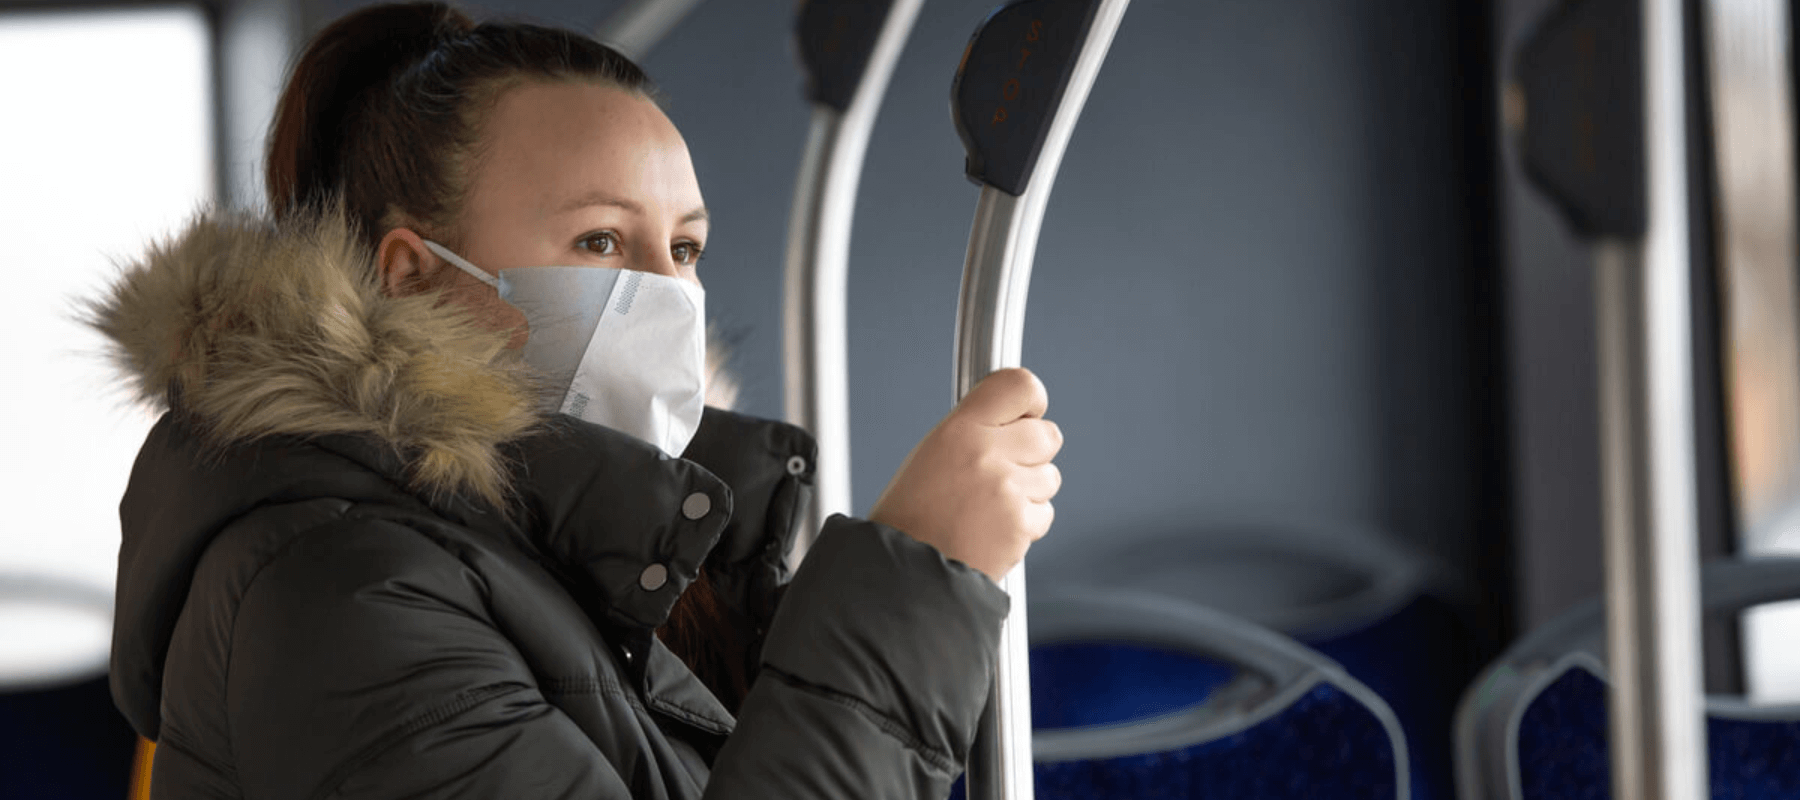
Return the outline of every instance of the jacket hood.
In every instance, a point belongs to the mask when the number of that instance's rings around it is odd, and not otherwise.
[[[245,216],[217,214],[201,217],[175,238],[155,244],[89,310],[89,321],[110,341],[110,356],[143,402],[165,409],[174,404],[206,442],[220,449],[274,435],[369,434],[407,453],[407,473],[415,488],[439,492],[465,490],[498,502],[507,488],[497,445],[525,433],[540,420],[528,375],[495,359],[505,345],[498,335],[478,328],[468,314],[429,295],[393,299],[380,293],[371,262],[341,215],[325,214],[280,225]]]

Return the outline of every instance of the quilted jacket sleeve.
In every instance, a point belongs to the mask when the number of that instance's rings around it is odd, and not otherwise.
[[[762,649],[762,669],[743,706],[738,726],[717,759],[706,798],[944,798],[963,767],[991,684],[1001,622],[1009,605],[1006,595],[982,574],[895,530],[874,523],[833,516],[789,586]]]
[[[264,798],[629,798],[629,770],[608,761],[580,729],[542,696],[524,661],[487,615],[481,578],[454,556],[404,525],[373,521],[310,532],[267,563],[244,596],[232,627],[239,632],[226,666],[229,737],[245,796]],[[981,574],[888,527],[834,517],[788,588],[763,650],[763,669],[748,695],[736,729],[716,757],[706,798],[943,798],[962,767],[989,685],[1006,596]]]

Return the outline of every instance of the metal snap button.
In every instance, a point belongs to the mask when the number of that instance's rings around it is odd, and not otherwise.
[[[705,516],[710,512],[712,503],[709,496],[699,491],[688,496],[683,503],[681,509],[683,516],[690,520],[697,520]]]
[[[655,563],[646,567],[640,575],[639,586],[646,591],[656,591],[667,583],[668,571],[664,564]]]
[[[787,460],[786,467],[789,474],[796,476],[803,474],[807,466],[807,462],[805,458],[800,456],[792,456]]]

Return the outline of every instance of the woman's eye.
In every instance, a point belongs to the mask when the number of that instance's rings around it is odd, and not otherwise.
[[[692,266],[700,260],[705,249],[693,242],[682,242],[672,246],[671,253],[677,264],[684,266]]]
[[[610,232],[602,232],[586,236],[577,243],[579,247],[592,251],[600,255],[610,255],[617,254],[620,246],[616,235]]]

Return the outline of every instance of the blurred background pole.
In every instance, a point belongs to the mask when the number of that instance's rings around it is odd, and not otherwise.
[[[800,9],[796,35],[813,112],[790,215],[784,270],[784,343],[785,413],[788,421],[812,432],[818,444],[814,500],[789,560],[798,565],[829,514],[852,512],[846,315],[849,248],[856,197],[868,143],[885,91],[924,0],[809,0]]]
[[[1609,242],[1598,247],[1596,285],[1599,334],[1608,647],[1613,685],[1610,705],[1614,791],[1619,797],[1671,800],[1706,797],[1705,739],[1702,722],[1690,311],[1684,12],[1681,0],[1644,0],[1641,11],[1647,228],[1640,243]]]
[[[1594,245],[1607,643],[1612,684],[1609,700],[1613,796],[1647,800],[1703,798],[1706,786],[1700,657],[1695,447],[1694,442],[1688,179],[1687,170],[1684,9],[1681,0],[1580,0],[1556,9],[1521,52],[1508,120],[1522,135],[1522,153],[1536,181],[1559,203],[1574,228]]]
[[[1039,231],[1062,156],[1130,0],[1024,0],[1001,7],[980,26],[967,47],[952,87],[953,117],[967,153],[966,173],[982,187],[972,226],[958,309],[954,387],[958,401],[980,380],[997,369],[1021,366],[1025,309]],[[1011,612],[1003,626],[993,694],[983,714],[968,769],[967,796],[971,800],[1026,800],[1034,795],[1024,565],[1005,575],[1000,585],[1011,597]]]
[[[1701,28],[1717,191],[1713,196],[1724,341],[1722,347],[1724,387],[1728,406],[1735,539],[1726,545],[1747,556],[1790,554],[1800,549],[1800,282],[1796,270],[1796,216],[1791,23],[1789,0],[1702,0]],[[1779,703],[1800,700],[1800,649],[1793,645],[1800,609],[1773,605],[1747,610],[1741,621],[1741,644],[1727,637],[1723,665],[1706,664],[1708,691],[1742,691],[1755,702]],[[1717,649],[1709,646],[1708,656],[1717,659]]]
[[[613,48],[639,64],[702,0],[628,0],[598,25],[595,38]]]

